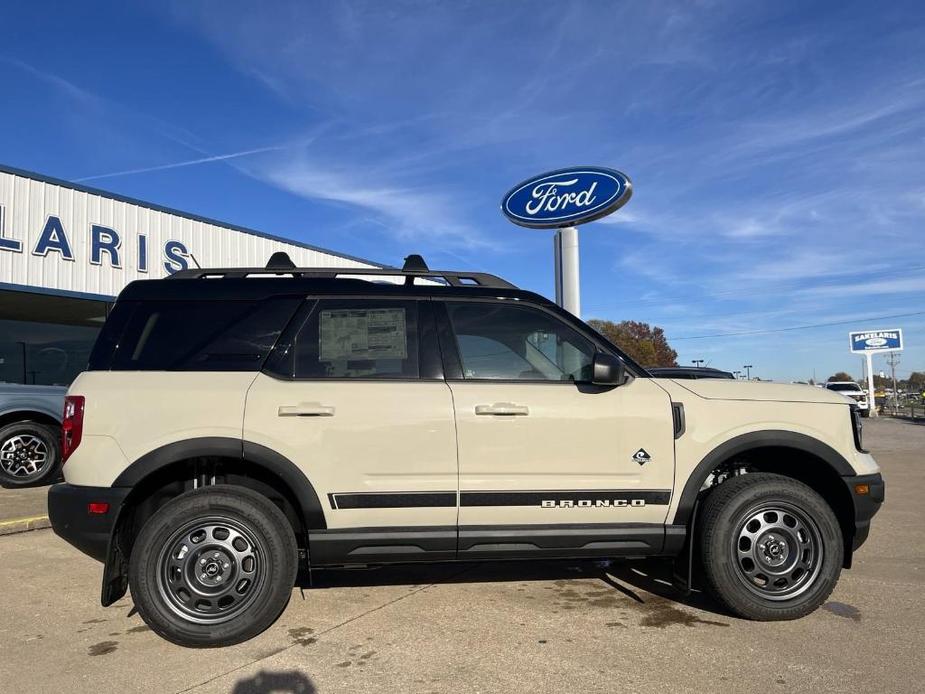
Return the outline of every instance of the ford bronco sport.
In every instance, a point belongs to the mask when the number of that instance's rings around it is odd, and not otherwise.
[[[680,584],[696,579],[735,615],[758,620],[794,619],[821,605],[863,541],[885,492],[877,464],[863,448],[858,411],[839,394],[801,385],[654,378],[604,337],[548,300],[487,274],[429,271],[418,255],[397,270],[299,269],[276,255],[266,269],[184,270],[167,279],[133,282],[123,290],[101,333],[88,364],[67,394],[62,445],[65,482],[50,489],[49,512],[56,533],[103,564],[102,605],[109,606],[129,588],[142,619],[160,636],[185,646],[219,646],[245,641],[274,623],[287,604],[299,569],[412,562],[548,558],[675,557]]]

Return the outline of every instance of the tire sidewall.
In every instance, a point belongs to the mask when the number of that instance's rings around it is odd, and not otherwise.
[[[0,486],[9,487],[22,487],[41,486],[53,482],[59,473],[61,467],[60,444],[58,432],[49,425],[30,420],[24,420],[0,427],[0,448],[8,440],[14,436],[23,434],[39,437],[45,445],[51,457],[51,461],[40,475],[27,479],[19,478],[8,474],[0,467]]]
[[[844,556],[843,536],[838,521],[828,504],[810,488],[798,482],[782,477],[778,480],[761,480],[752,485],[742,483],[742,488],[724,503],[714,517],[710,528],[705,528],[702,538],[702,565],[713,593],[732,611],[747,618],[763,620],[777,620],[798,618],[813,611],[828,598],[839,578]],[[773,600],[761,597],[750,591],[743,581],[733,552],[734,536],[745,513],[754,508],[776,502],[783,502],[799,508],[817,527],[822,543],[822,563],[818,566],[816,579],[807,590],[789,599]]]
[[[295,580],[297,567],[297,547],[291,527],[282,512],[265,497],[249,490],[222,485],[217,485],[186,493],[165,504],[146,522],[134,544],[130,561],[129,580],[132,596],[143,619],[160,636],[179,645],[191,647],[217,647],[243,642],[262,632],[278,618],[288,603]],[[256,597],[243,611],[228,622],[213,624],[199,624],[185,619],[172,610],[160,593],[158,584],[159,560],[164,546],[181,526],[198,519],[217,515],[226,516],[245,526],[253,535],[265,556],[267,573]]]

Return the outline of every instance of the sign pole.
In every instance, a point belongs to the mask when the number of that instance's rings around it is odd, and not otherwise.
[[[868,392],[869,416],[875,417],[878,416],[876,405],[872,361],[873,354],[870,352],[865,353],[867,364]]]
[[[557,302],[560,306],[574,315],[580,318],[580,276],[578,227],[568,226],[557,230],[555,239],[556,249]]]

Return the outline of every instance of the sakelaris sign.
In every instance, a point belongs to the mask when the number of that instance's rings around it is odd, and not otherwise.
[[[901,329],[886,330],[861,331],[849,333],[850,349],[852,353],[860,353],[903,350]]]
[[[575,167],[541,174],[517,185],[504,196],[501,207],[504,215],[513,223],[530,228],[557,228],[577,225],[598,219],[611,213],[623,206],[630,199],[633,185],[627,175],[615,170],[598,167]]]

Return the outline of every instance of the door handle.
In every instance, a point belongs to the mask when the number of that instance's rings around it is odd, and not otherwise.
[[[524,405],[519,405],[512,403],[496,403],[489,405],[487,404],[475,406],[475,415],[510,416],[527,416],[529,413],[529,408]]]
[[[297,405],[291,405],[279,406],[278,411],[278,416],[283,417],[291,416],[300,417],[330,417],[335,415],[335,407],[313,402],[310,403],[300,403]]]

